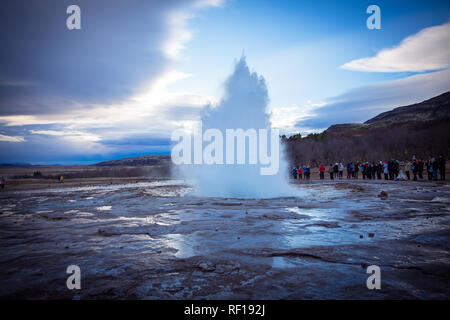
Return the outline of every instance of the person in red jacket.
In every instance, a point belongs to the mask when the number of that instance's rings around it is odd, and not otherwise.
[[[303,170],[304,169],[300,166],[298,170],[298,179],[302,179]]]
[[[319,168],[320,178],[322,181],[324,178],[324,174],[326,169],[325,168],[324,164],[321,164]]]

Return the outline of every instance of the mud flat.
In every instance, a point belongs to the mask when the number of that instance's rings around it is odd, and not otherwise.
[[[266,199],[203,198],[190,196],[192,189],[184,180],[143,180],[135,181],[78,182],[71,184],[12,189],[0,193],[0,298],[63,299],[450,299],[450,187],[448,183],[383,182],[371,181],[313,182],[295,186],[305,191],[301,197]],[[73,263],[81,268],[81,290],[68,290],[66,268]],[[368,290],[366,267],[377,264],[381,269],[381,290]]]

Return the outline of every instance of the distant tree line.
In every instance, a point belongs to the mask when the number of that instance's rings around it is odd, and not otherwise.
[[[431,156],[444,155],[448,160],[450,153],[450,120],[443,121],[409,124],[374,127],[369,130],[348,130],[343,133],[329,133],[325,131],[319,134],[312,134],[302,138],[300,134],[294,135],[288,138],[282,135],[282,141],[286,148],[288,159],[294,164],[309,164],[316,167],[322,163],[329,164],[338,161],[346,162],[351,161],[376,161],[394,158],[398,160],[410,160],[413,154],[420,158],[427,159]]]

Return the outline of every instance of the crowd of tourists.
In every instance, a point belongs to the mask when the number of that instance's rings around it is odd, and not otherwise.
[[[345,172],[346,179],[357,179],[360,177],[363,179],[382,180],[423,180],[426,174],[428,180],[445,180],[445,159],[442,155],[437,158],[431,157],[427,160],[420,159],[415,156],[413,156],[411,161],[401,162],[395,159],[385,161],[371,162],[368,161],[364,162],[357,161],[349,162],[345,165],[341,162],[332,163],[327,167],[321,163],[318,169],[320,179],[325,179],[326,174],[332,180],[342,180]],[[291,172],[293,179],[304,179],[309,180],[311,175],[311,169],[309,165],[293,166]]]

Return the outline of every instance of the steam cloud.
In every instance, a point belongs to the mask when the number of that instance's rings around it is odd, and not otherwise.
[[[194,183],[196,195],[210,197],[253,198],[270,198],[292,196],[298,195],[299,191],[289,185],[287,176],[288,172],[283,149],[280,144],[279,171],[274,175],[260,175],[261,164],[251,164],[247,161],[243,164],[182,165],[178,167],[182,175]],[[270,129],[268,116],[265,111],[269,100],[268,93],[264,78],[250,72],[244,56],[236,64],[234,72],[227,80],[225,86],[225,95],[217,107],[209,106],[205,108],[201,118],[204,131],[210,128],[215,128],[222,132],[224,138],[226,134],[226,129],[265,129]],[[250,149],[246,146],[246,160]],[[271,153],[270,144],[268,148]]]

